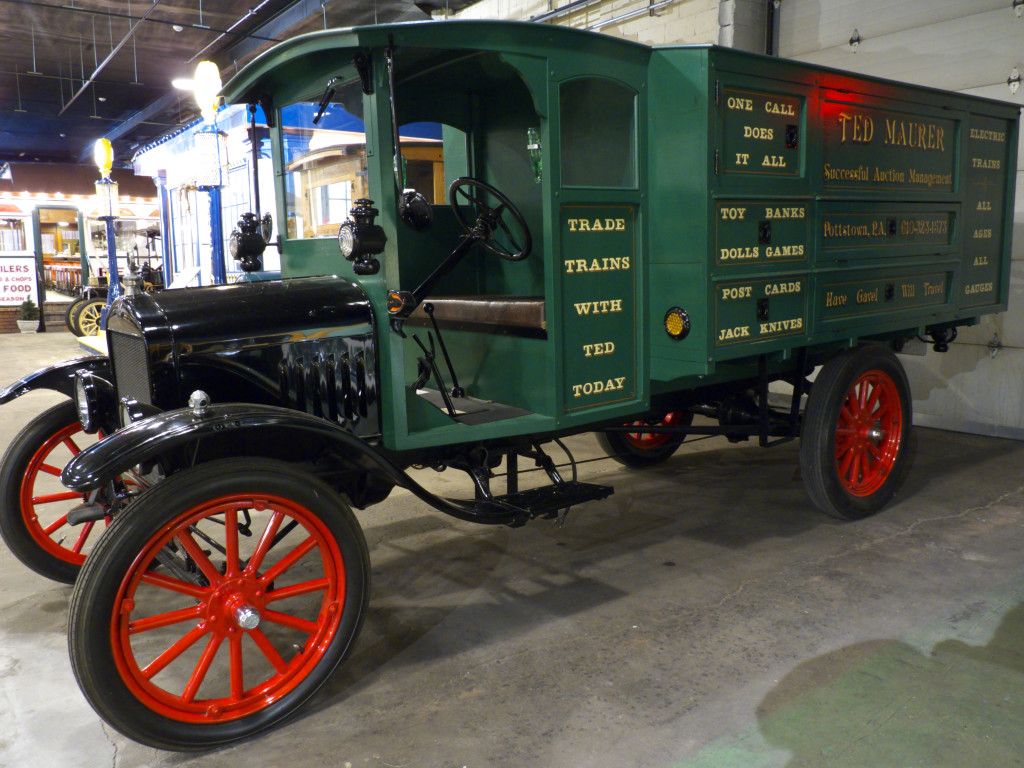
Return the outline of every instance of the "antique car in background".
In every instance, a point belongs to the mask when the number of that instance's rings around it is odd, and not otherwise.
[[[0,529],[14,552],[32,568],[74,583],[68,640],[75,675],[90,704],[112,727],[141,742],[167,749],[202,749],[247,737],[290,716],[326,681],[354,644],[369,600],[369,556],[351,506],[366,508],[400,485],[424,503],[464,521],[515,526],[612,493],[555,464],[545,448],[562,435],[597,430],[607,451],[632,467],[668,460],[687,434],[717,434],[771,445],[800,436],[800,464],[811,501],[827,513],[847,520],[875,513],[893,498],[908,467],[911,408],[906,376],[895,353],[907,339],[927,336],[941,352],[959,327],[1006,308],[1018,123],[1014,106],[711,47],[650,47],[572,29],[505,22],[442,22],[323,31],[282,43],[242,70],[223,91],[227,102],[261,105],[270,125],[283,279],[129,295],[112,306],[107,331],[109,357],[74,360],[31,375],[0,393],[0,403],[42,386],[74,398],[40,417],[10,448],[0,470]],[[232,248],[247,270],[257,271],[266,241],[258,211],[242,218]],[[407,473],[414,464],[466,473],[464,498],[440,498]],[[521,461],[543,469],[544,484],[520,487]],[[791,388],[785,408],[768,401],[770,384]],[[80,451],[75,431],[104,438]],[[35,490],[59,474],[65,488]]]

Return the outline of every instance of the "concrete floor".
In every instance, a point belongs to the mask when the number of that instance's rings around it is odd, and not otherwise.
[[[64,637],[69,589],[35,576],[0,548],[0,766],[147,766],[410,768],[511,767],[855,768],[1024,765],[1024,443],[921,429],[916,460],[900,503],[865,521],[841,524],[812,509],[798,477],[796,445],[764,450],[717,439],[697,442],[661,468],[638,474],[607,460],[583,465],[580,477],[615,485],[613,497],[573,511],[563,529],[543,520],[517,530],[479,527],[449,519],[403,493],[360,515],[370,545],[374,580],[370,613],[353,657],[301,716],[273,732],[215,753],[183,755],[146,749],[105,728],[81,698],[70,671]],[[4,384],[44,363],[79,354],[71,334],[0,335]],[[0,409],[1,445],[54,397],[35,394]],[[590,436],[572,440],[578,459],[598,454]]]

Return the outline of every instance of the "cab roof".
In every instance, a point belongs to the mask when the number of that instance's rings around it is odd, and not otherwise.
[[[571,58],[582,53],[615,61],[647,62],[652,49],[646,45],[589,31],[540,23],[478,20],[474,21],[427,21],[325,30],[298,36],[275,46],[246,66],[226,84],[221,93],[227,103],[244,103],[256,101],[293,84],[297,78],[314,77],[323,69],[325,58],[337,59],[338,63],[347,63],[346,54],[394,45],[399,54],[402,47],[503,52],[547,57],[555,67],[558,60]]]

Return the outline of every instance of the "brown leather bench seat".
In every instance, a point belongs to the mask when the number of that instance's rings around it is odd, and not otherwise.
[[[407,323],[416,326],[430,326],[430,321],[424,308],[427,303],[434,305],[434,316],[440,328],[523,336],[533,338],[547,338],[545,304],[544,298],[532,296],[474,295],[470,296],[448,296],[427,298],[408,318]]]

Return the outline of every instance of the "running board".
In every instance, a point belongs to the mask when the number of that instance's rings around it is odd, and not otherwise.
[[[517,528],[533,518],[554,518],[559,511],[586,502],[603,499],[612,494],[614,489],[609,486],[570,481],[469,502],[465,501],[458,502],[468,510],[482,518],[495,517],[511,517],[507,524]]]

